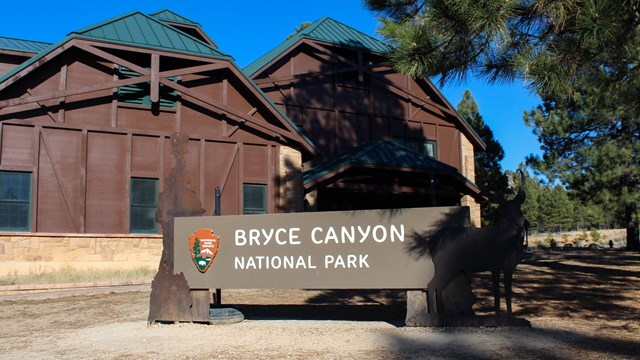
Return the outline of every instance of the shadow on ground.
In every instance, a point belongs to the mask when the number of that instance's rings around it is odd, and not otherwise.
[[[233,307],[239,310],[244,314],[246,319],[328,320],[377,321],[385,321],[397,326],[403,325],[406,312],[406,292],[399,290],[329,290],[320,293],[307,299],[305,305],[257,305],[235,304],[225,304],[225,306]]]

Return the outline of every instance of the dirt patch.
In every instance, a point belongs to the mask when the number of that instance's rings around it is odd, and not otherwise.
[[[532,328],[403,328],[405,297],[402,291],[237,290],[223,292],[223,301],[242,310],[247,318],[244,322],[230,325],[211,326],[195,324],[154,325],[148,328],[146,321],[149,305],[149,291],[87,295],[41,300],[0,301],[0,359],[28,358],[33,359],[71,358],[112,359],[153,359],[160,358],[193,359],[227,358],[238,359],[272,358],[299,359],[307,358],[342,359],[436,358],[441,359],[479,358],[566,359],[639,358],[640,351],[640,256],[626,253],[596,252],[551,254],[532,256],[519,266],[515,276],[514,310],[516,315],[531,322]],[[492,304],[489,276],[482,275],[473,280],[477,298],[475,309],[480,316],[490,316]]]

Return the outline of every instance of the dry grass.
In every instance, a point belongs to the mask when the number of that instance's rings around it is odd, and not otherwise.
[[[24,285],[47,284],[76,283],[101,282],[140,281],[151,280],[157,270],[149,267],[138,267],[131,269],[77,269],[70,265],[63,268],[54,270],[43,268],[31,271],[27,274],[19,274],[15,272],[0,278],[0,285]]]

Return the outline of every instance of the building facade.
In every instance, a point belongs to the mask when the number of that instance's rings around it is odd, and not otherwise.
[[[118,257],[115,238],[158,244],[161,231],[155,220],[159,193],[164,190],[164,179],[174,164],[169,141],[171,134],[180,132],[189,136],[187,160],[192,190],[198,193],[206,215],[213,215],[216,204],[216,187],[220,192],[220,208],[223,215],[305,211],[456,205],[471,206],[473,214],[480,212],[473,199],[480,195],[474,184],[473,151],[485,146],[428,79],[413,80],[393,71],[386,57],[386,45],[339,22],[323,17],[241,71],[230,56],[221,51],[197,23],[167,10],[151,14],[132,12],[75,31],[54,45],[0,37],[0,259],[7,261],[132,261],[130,257]]]
[[[304,164],[305,170],[304,183],[308,204],[316,210],[342,210],[431,206],[470,206],[474,223],[479,224],[479,208],[473,198],[479,198],[479,192],[473,183],[475,172],[473,165],[474,149],[484,150],[484,143],[428,79],[414,79],[394,71],[387,56],[389,49],[386,44],[337,21],[325,16],[286,40],[248,66],[244,70],[296,125],[300,126],[318,147],[321,154]]]

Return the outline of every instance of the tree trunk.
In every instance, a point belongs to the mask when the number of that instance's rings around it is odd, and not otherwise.
[[[640,251],[640,239],[639,234],[638,225],[637,221],[634,221],[632,217],[635,209],[629,205],[625,209],[625,221],[627,225],[626,242],[626,249],[632,251]]]

